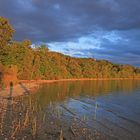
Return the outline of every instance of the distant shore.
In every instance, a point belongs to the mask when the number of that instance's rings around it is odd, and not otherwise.
[[[22,95],[26,95],[34,93],[41,84],[50,83],[58,82],[73,81],[103,81],[118,80],[140,80],[140,78],[82,78],[78,79],[67,79],[51,80],[20,80],[19,79],[18,84],[15,85],[11,88],[10,86],[0,90],[0,97],[4,97],[8,98],[11,93],[12,98],[13,97],[22,96]]]

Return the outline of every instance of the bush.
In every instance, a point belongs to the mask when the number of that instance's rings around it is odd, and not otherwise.
[[[0,73],[1,77],[0,75],[1,79],[1,84],[4,86],[8,86],[11,84],[9,83],[16,84],[18,82],[17,77],[17,67],[15,65],[11,65],[9,66],[5,66],[1,71]]]

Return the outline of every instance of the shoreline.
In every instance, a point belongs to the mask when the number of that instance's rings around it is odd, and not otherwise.
[[[139,78],[80,78],[66,79],[62,79],[54,80],[56,79],[52,80],[54,79],[50,80],[19,80],[19,82],[26,83],[30,83],[28,82],[33,83],[38,83],[36,84],[45,83],[50,83],[68,81],[103,81],[118,80],[140,80],[140,76]]]
[[[74,79],[66,79],[50,80],[20,80],[19,79],[18,84],[14,85],[12,88],[10,86],[0,90],[0,97],[5,98],[9,98],[11,94],[12,96],[11,95],[12,99],[14,97],[27,95],[35,93],[34,90],[35,90],[42,84],[52,83],[59,82],[77,81],[109,81],[118,80],[116,81],[123,80],[140,80],[140,78],[78,78]]]

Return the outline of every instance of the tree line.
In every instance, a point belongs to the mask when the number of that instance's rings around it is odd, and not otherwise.
[[[133,78],[140,77],[140,68],[137,68],[130,65],[123,65],[115,64],[105,60],[96,60],[92,58],[76,58],[72,57],[59,53],[55,52],[51,52],[46,45],[42,44],[43,45],[37,45],[33,47],[31,47],[31,43],[32,44],[30,40],[24,40],[20,42],[16,41],[12,39],[14,31],[7,18],[0,17],[0,74],[7,73],[11,74],[16,73],[17,73],[17,78],[20,79],[24,80],[43,79],[58,79],[79,78]]]

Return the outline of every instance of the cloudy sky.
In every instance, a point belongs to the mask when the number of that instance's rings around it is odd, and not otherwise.
[[[34,44],[43,42],[48,44],[50,50],[57,51],[73,56],[80,57],[94,57],[98,59],[105,59],[117,63],[127,64],[131,64],[136,66],[140,66],[140,0],[0,0],[0,16],[8,17],[15,30],[16,30],[14,38],[17,40],[30,39]]]

